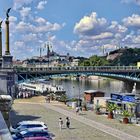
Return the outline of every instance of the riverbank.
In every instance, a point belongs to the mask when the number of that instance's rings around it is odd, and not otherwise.
[[[140,127],[131,124],[125,125],[120,123],[116,120],[108,120],[106,116],[98,115],[97,115],[92,111],[83,111],[80,116],[79,114],[76,118],[71,117],[71,129],[67,130],[64,125],[64,129],[60,133],[58,126],[58,118],[61,117],[65,120],[66,116],[70,114],[67,113],[72,113],[74,113],[70,116],[75,115],[75,110],[72,109],[61,103],[56,102],[52,102],[47,104],[46,105],[44,97],[40,96],[41,97],[35,97],[28,100],[24,100],[20,99],[14,101],[13,110],[11,113],[11,124],[15,124],[20,121],[25,120],[38,120],[43,121],[48,124],[49,130],[55,135],[56,139],[57,140],[94,140],[102,140],[100,139],[109,140],[115,140],[119,139],[115,137],[96,129],[95,126],[86,125],[85,123],[81,123],[79,118],[77,117],[81,117],[89,120],[92,121],[103,124],[107,127],[109,127],[118,131],[124,132],[125,134],[129,134],[136,137],[140,140]],[[59,109],[63,109],[60,111],[64,111],[68,114],[65,115],[62,113],[58,112]],[[50,108],[49,107],[49,106],[53,107],[57,107],[57,111],[54,110]],[[76,119],[78,118],[79,120]]]
[[[33,102],[32,98],[31,101],[32,102],[27,101],[15,100],[14,104],[13,105],[13,109],[10,116],[12,125],[13,125],[20,121],[25,120],[37,120],[45,122],[48,126],[50,132],[55,136],[55,140],[93,140],[94,137],[94,140],[102,140],[100,139],[109,140],[118,140],[118,139],[112,136],[101,131],[86,125],[74,119],[70,118],[71,122],[71,124],[70,129],[66,129],[65,124],[64,125],[62,131],[59,130],[58,121],[59,117],[62,117],[65,123],[65,120],[66,116],[51,109],[45,107],[46,104],[41,103],[40,101],[38,102]],[[55,101],[55,104],[53,101],[52,105],[56,104],[58,105]],[[61,107],[65,105],[61,104]],[[60,107],[60,104],[59,105]]]

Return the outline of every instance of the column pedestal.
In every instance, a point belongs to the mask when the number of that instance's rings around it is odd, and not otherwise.
[[[8,128],[10,127],[10,122],[9,113],[11,109],[12,105],[12,99],[10,95],[0,95],[0,110],[6,123]]]
[[[13,56],[9,55],[4,55],[2,61],[2,68],[12,68],[13,67],[12,62],[12,60]]]

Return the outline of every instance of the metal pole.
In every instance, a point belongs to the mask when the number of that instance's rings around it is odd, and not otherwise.
[[[0,23],[0,59],[2,56],[2,29],[1,31],[2,27],[1,28],[2,20]]]
[[[79,89],[78,100],[78,107],[80,107],[80,78],[79,80],[79,86],[78,84]]]

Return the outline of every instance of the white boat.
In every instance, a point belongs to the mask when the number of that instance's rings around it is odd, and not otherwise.
[[[50,93],[56,93],[54,94],[59,93],[65,93],[66,92],[63,88],[63,87],[59,85],[54,85],[56,86],[49,84],[51,83],[48,83],[44,82],[46,83],[42,82],[31,82],[29,83],[23,83],[19,84],[19,89],[28,90],[29,90],[42,93],[47,92],[48,93],[52,92]]]

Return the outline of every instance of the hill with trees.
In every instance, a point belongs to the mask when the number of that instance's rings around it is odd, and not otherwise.
[[[109,52],[109,54],[105,56],[98,56],[96,55],[92,56],[85,60],[83,60],[79,62],[79,66],[119,66],[117,65],[122,66],[136,66],[138,61],[139,63],[140,61],[140,48],[128,48],[124,47],[126,48],[120,48],[120,49]]]

